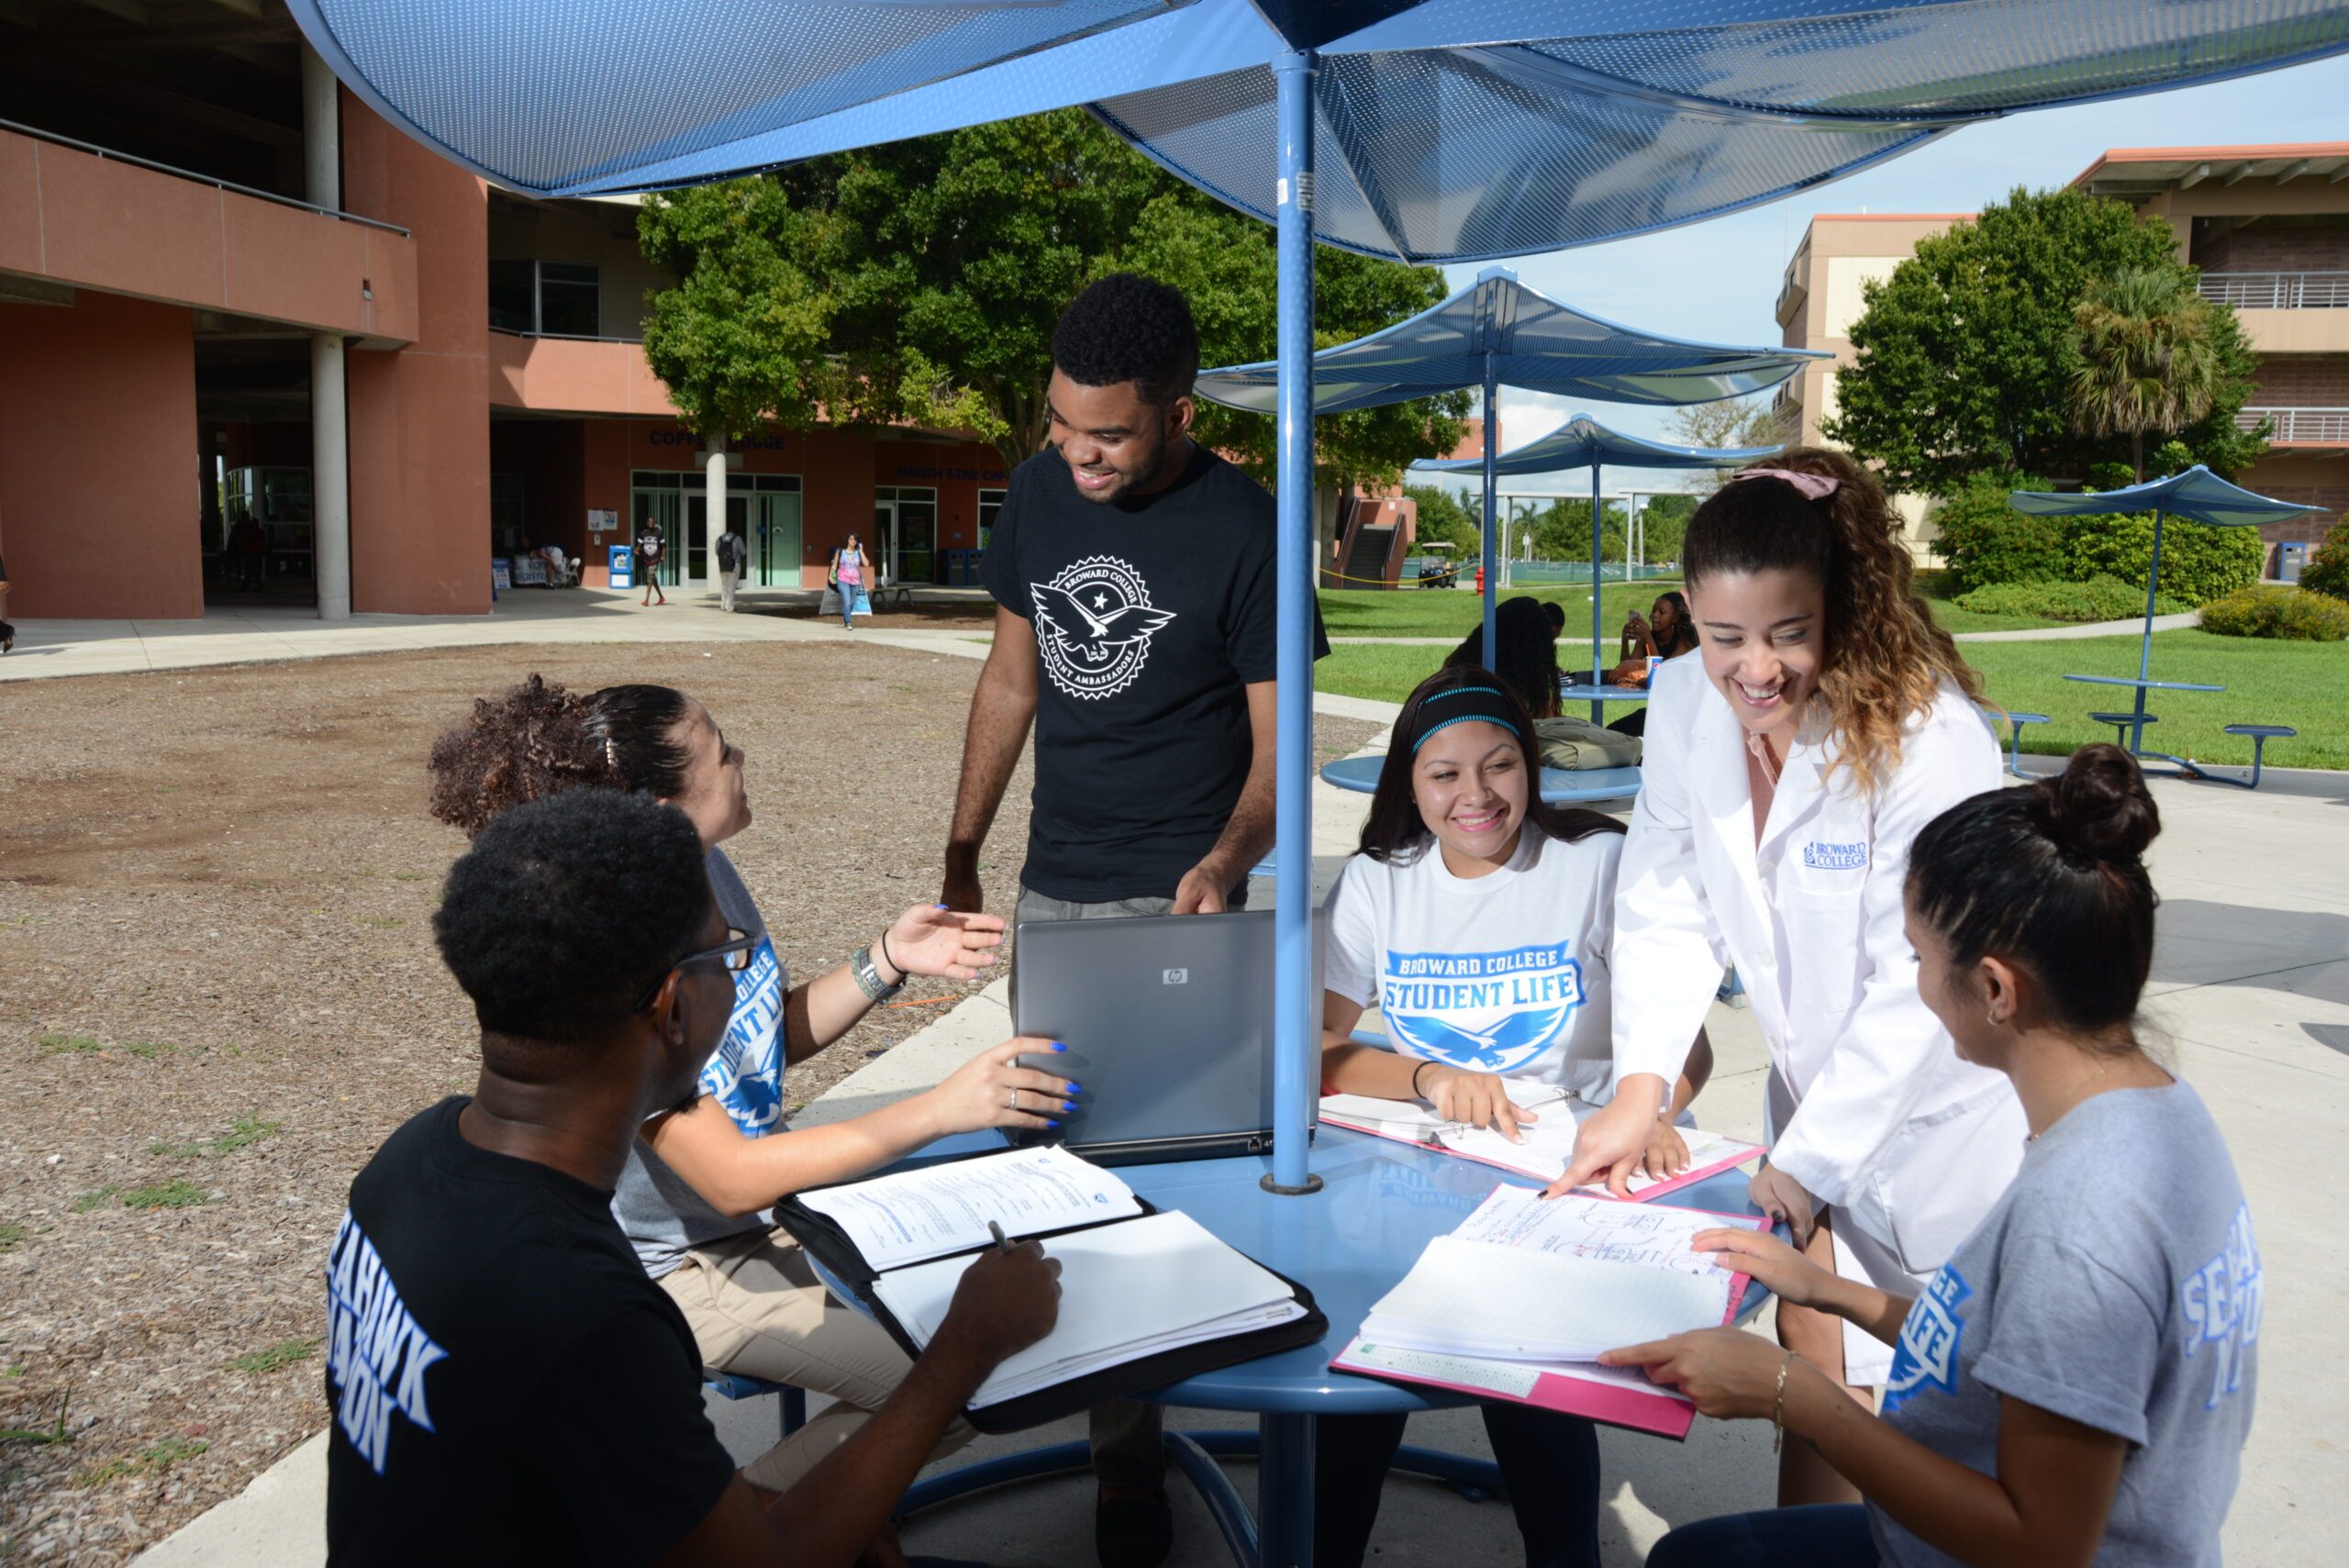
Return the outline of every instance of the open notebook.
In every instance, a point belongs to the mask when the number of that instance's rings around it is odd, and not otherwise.
[[[779,1218],[826,1271],[849,1287],[909,1353],[919,1355],[943,1322],[961,1275],[992,1242],[990,1219],[1013,1239],[1037,1238],[1062,1266],[1059,1320],[1044,1340],[1002,1362],[974,1395],[966,1416],[982,1431],[1014,1431],[1115,1398],[1317,1340],[1328,1329],[1308,1292],[1222,1242],[1186,1214],[1157,1211],[1112,1173],[1057,1146],[986,1154],[802,1194],[779,1207]]]
[[[1523,1141],[1515,1143],[1496,1130],[1444,1120],[1425,1101],[1401,1101],[1343,1094],[1322,1096],[1319,1110],[1323,1123],[1430,1148],[1550,1183],[1564,1174],[1570,1164],[1576,1127],[1598,1108],[1558,1089],[1512,1091],[1512,1102],[1541,1118],[1520,1128]],[[1678,1129],[1689,1154],[1690,1167],[1678,1176],[1660,1179],[1634,1173],[1627,1184],[1634,1202],[1661,1196],[1753,1159],[1764,1151],[1758,1145],[1688,1128]],[[1603,1180],[1576,1190],[1603,1195],[1607,1190]]]
[[[1694,1407],[1675,1391],[1650,1384],[1642,1373],[1594,1364],[1605,1351],[1733,1320],[1748,1279],[1690,1250],[1697,1232],[1726,1226],[1763,1229],[1765,1219],[1576,1196],[1544,1201],[1529,1190],[1503,1185],[1453,1232],[1431,1240],[1410,1273],[1373,1307],[1334,1368],[1528,1404],[1678,1438],[1691,1424]]]

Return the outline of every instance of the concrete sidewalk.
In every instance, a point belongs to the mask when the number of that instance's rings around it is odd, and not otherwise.
[[[2267,1260],[2259,1408],[2224,1542],[2230,1561],[2258,1565],[2333,1561],[2340,1517],[2338,1416],[2349,1400],[2349,1377],[2334,1350],[2338,1303],[2349,1295],[2349,1257],[2334,1243],[2336,1199],[2349,1176],[2349,775],[2301,774],[2288,788],[2251,793],[2182,781],[2154,782],[2165,828],[2151,858],[2165,905],[2145,1022],[2225,1128]],[[1765,1426],[1701,1421],[1682,1445],[1605,1431],[1604,1551],[1609,1568],[1631,1568],[1668,1526],[1722,1511],[1769,1507],[1776,1475]],[[248,1489],[138,1560],[149,1568],[305,1568],[323,1561],[324,1436],[295,1450]],[[911,1521],[905,1539],[910,1551],[1085,1567],[1092,1562],[1090,1477],[1070,1476],[983,1494]],[[1520,1546],[1506,1506],[1471,1503],[1436,1484],[1397,1478],[1390,1484],[1374,1549],[1390,1568],[1515,1561]],[[999,984],[845,1080],[795,1118],[801,1126],[841,1119],[928,1085],[1010,1030]],[[1758,1140],[1766,1051],[1747,1013],[1716,1006],[1708,1022],[1719,1064],[1699,1112],[1707,1128]],[[1368,800],[1316,784],[1314,833],[1318,883],[1340,864]],[[745,1460],[772,1442],[778,1419],[772,1398],[732,1404],[711,1397],[712,1415],[731,1451]],[[1213,1568],[1228,1560],[1205,1510],[1178,1481],[1176,1568]],[[1480,1455],[1489,1452],[1476,1413],[1462,1409],[1416,1418],[1410,1441]],[[964,1459],[1084,1437],[1081,1420],[1015,1436],[980,1440]],[[1228,1429],[1246,1422],[1227,1413],[1171,1410],[1175,1429]],[[1237,1467],[1242,1495],[1252,1495],[1252,1469]]]

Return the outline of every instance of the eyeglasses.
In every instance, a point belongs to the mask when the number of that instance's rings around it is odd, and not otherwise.
[[[634,1010],[641,1012],[650,1007],[671,974],[696,963],[714,959],[722,960],[725,969],[730,973],[739,973],[748,968],[763,936],[747,934],[738,929],[729,927],[729,940],[718,945],[685,955],[655,980],[637,1004]]]

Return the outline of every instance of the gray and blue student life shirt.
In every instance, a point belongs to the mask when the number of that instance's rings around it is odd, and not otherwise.
[[[736,974],[736,1003],[726,1034],[701,1073],[698,1089],[722,1105],[746,1139],[785,1131],[783,1007],[790,982],[749,890],[722,851],[713,848],[707,857],[707,870],[721,912],[729,925],[761,939],[747,967]],[[612,1201],[615,1217],[648,1273],[657,1278],[676,1268],[688,1250],[732,1236],[773,1228],[767,1213],[731,1217],[715,1209],[640,1139],[632,1142]]]
[[[2100,1568],[2217,1568],[2221,1529],[2238,1481],[2240,1452],[2253,1419],[2264,1280],[2251,1218],[2222,1137],[2199,1097],[2182,1081],[2163,1088],[2107,1091],[2080,1104],[2032,1145],[2012,1186],[1928,1285],[1903,1324],[1883,1402],[1887,1420],[1928,1448],[1985,1473],[1996,1473],[2001,1395],[2124,1439],[2130,1446],[2097,1562]],[[1955,1564],[1871,1506],[1872,1525],[1885,1562],[1914,1568]]]

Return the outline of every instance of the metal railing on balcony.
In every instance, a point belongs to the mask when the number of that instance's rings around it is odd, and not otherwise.
[[[2198,283],[2201,297],[2242,308],[2264,309],[2349,308],[2349,270],[2294,272],[2204,272]]]
[[[0,129],[24,135],[100,158],[236,194],[409,238],[410,230],[401,226],[335,208],[324,206],[90,143],[37,127],[0,118]]]
[[[2256,429],[2263,421],[2272,421],[2273,428],[2267,439],[2276,444],[2349,444],[2349,407],[2269,406],[2243,408],[2237,415],[2238,427],[2246,431]]]

